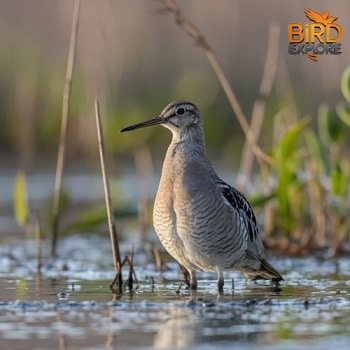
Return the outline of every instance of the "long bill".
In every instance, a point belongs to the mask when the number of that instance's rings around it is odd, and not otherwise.
[[[158,116],[149,120],[139,123],[123,128],[120,132],[124,132],[133,130],[141,128],[150,126],[164,123],[165,121],[162,117]]]

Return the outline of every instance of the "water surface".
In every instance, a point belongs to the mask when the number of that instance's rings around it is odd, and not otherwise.
[[[282,285],[281,291],[276,291],[266,282],[246,282],[239,273],[230,272],[225,275],[224,294],[218,294],[214,274],[200,273],[199,289],[195,294],[183,289],[177,294],[179,272],[175,263],[169,263],[161,279],[152,262],[146,256],[145,250],[136,246],[135,264],[139,282],[137,290],[115,294],[108,287],[114,276],[108,237],[78,235],[61,239],[59,246],[59,257],[54,261],[44,257],[41,275],[36,272],[35,245],[32,241],[3,245],[0,249],[0,333],[1,349],[45,349],[49,348],[72,349],[149,349],[157,348],[172,349],[253,349],[350,349],[350,260],[343,258],[332,261],[324,261],[313,258],[272,260],[274,265],[282,272],[286,280]],[[129,252],[130,243],[121,246],[124,254]],[[123,271],[127,276],[127,266]]]

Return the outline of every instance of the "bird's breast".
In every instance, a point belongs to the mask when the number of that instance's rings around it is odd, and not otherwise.
[[[216,266],[230,267],[243,254],[246,247],[246,241],[242,235],[245,229],[239,215],[231,208],[225,202],[217,182],[217,177],[210,164],[206,159],[187,158],[178,161],[172,157],[172,162],[165,162],[157,195],[154,208],[154,226],[159,237],[165,247],[170,247],[174,244],[179,247],[178,252],[180,251],[195,265],[203,269],[209,270]]]

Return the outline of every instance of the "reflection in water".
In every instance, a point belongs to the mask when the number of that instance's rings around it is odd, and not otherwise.
[[[201,309],[192,308],[176,309],[172,310],[170,319],[161,326],[154,340],[154,345],[156,349],[175,348],[188,348],[195,345],[208,343],[215,344],[226,342],[234,342],[245,343],[256,342],[261,329],[256,319],[250,319],[247,315],[247,310],[237,309],[234,308],[228,311],[223,310],[219,313],[218,310],[212,311],[204,307]]]

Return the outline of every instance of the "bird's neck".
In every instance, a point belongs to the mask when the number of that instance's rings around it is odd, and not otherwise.
[[[168,148],[163,165],[162,177],[162,181],[173,181],[186,169],[193,164],[208,162],[205,152],[204,136],[199,132],[192,132],[192,130],[181,133],[183,134],[173,132],[173,136],[172,141]]]
[[[196,156],[205,155],[205,145],[203,129],[200,127],[184,131],[180,133],[173,133],[172,141],[169,148],[173,157],[178,156],[189,158]]]
[[[206,155],[204,136],[202,130],[194,130],[197,132],[187,132],[182,134],[173,133],[172,141],[168,148],[163,166],[161,182],[167,183],[168,181],[173,182],[176,177],[180,174],[183,174],[184,169],[197,169],[205,167],[209,172],[215,175],[215,171],[213,169],[211,164]]]

